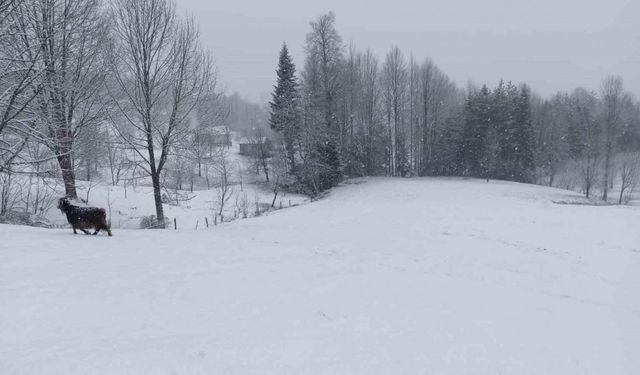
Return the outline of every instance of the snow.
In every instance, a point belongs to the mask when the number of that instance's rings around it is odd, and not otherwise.
[[[46,229],[0,225],[0,374],[475,374],[636,374],[640,366],[640,237],[640,207],[553,204],[580,200],[579,196],[566,191],[513,183],[452,179],[366,179],[338,188],[321,201],[196,231],[187,227],[178,231],[114,230],[114,237],[73,235],[70,229]]]
[[[78,196],[92,206],[104,207],[113,228],[139,229],[142,217],[148,217],[156,213],[154,203],[152,186],[149,177],[137,182],[135,186],[120,181],[115,187],[103,181],[99,182],[76,181]],[[248,204],[248,217],[255,216],[257,203],[261,212],[269,208],[273,200],[274,193],[265,182],[262,172],[255,174],[250,159],[239,154],[239,143],[227,148],[227,159],[230,170],[230,196],[223,210],[225,222],[243,217],[240,205],[244,198]],[[212,172],[212,187],[208,190],[202,177],[198,180],[194,191],[167,189],[162,192],[172,200],[172,204],[163,205],[165,217],[172,222],[176,218],[179,228],[206,228],[205,217],[212,225],[219,206],[218,193],[214,185],[216,173]],[[273,209],[287,208],[308,202],[307,197],[299,194],[293,194],[279,191]],[[61,186],[51,206],[44,216],[53,226],[68,226],[66,219],[56,208],[57,199],[65,194]],[[180,197],[180,202],[174,202],[176,194]],[[183,185],[183,189],[188,188],[188,182]]]
[[[104,184],[99,184],[91,188],[89,198],[89,205],[105,208],[113,228],[139,229],[141,218],[155,214],[155,210],[152,187],[143,185],[126,187],[126,194],[124,185],[112,186]],[[172,223],[175,218],[179,227],[192,229],[205,227],[205,216],[212,226],[219,202],[215,188],[210,189],[196,190],[192,192],[185,190],[179,190],[178,194],[184,198],[179,204],[164,204],[164,210],[165,215]],[[241,210],[238,206],[243,197],[247,199],[249,216],[254,216],[257,201],[262,212],[269,207],[273,199],[273,192],[258,184],[252,183],[245,183],[241,186],[237,183],[231,187],[231,196],[225,204],[225,220],[233,220],[236,215],[241,218]],[[309,200],[302,195],[279,192],[275,205],[275,209],[288,208],[290,201],[292,206],[305,203]],[[54,226],[67,226],[66,218],[60,215],[60,211],[54,207],[46,213],[46,217]],[[86,190],[89,185],[85,182],[78,182],[79,196],[86,199]],[[172,200],[176,191],[171,190]]]

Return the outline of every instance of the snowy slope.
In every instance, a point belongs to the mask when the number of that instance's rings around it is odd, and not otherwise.
[[[325,200],[206,230],[152,231],[116,230],[113,237],[72,235],[70,230],[51,230],[0,225],[0,374],[450,374],[637,374],[640,364],[640,207],[556,205],[579,198],[567,192],[522,184],[449,179],[371,180],[338,188]]]

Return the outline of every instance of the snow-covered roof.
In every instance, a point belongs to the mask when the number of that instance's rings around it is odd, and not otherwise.
[[[266,143],[269,139],[266,137],[253,137],[249,138],[245,137],[242,137],[239,142],[239,144],[251,144]]]

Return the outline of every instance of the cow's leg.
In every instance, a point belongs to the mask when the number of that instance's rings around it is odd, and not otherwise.
[[[73,233],[76,234],[77,234],[76,228],[74,225],[73,229]]]
[[[99,233],[100,229],[100,227],[97,227],[93,234],[93,235],[97,235]]]
[[[89,232],[85,229],[84,228],[80,228],[80,230],[81,230],[87,235],[91,233]]]

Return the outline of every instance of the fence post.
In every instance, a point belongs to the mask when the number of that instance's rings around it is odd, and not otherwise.
[[[177,230],[177,220],[178,219],[174,218],[174,230]]]
[[[206,226],[208,229],[209,225],[208,219],[206,216],[205,219]]]

